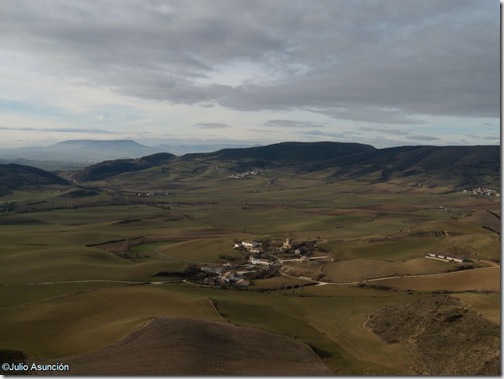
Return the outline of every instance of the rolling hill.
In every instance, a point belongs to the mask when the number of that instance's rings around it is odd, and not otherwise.
[[[243,375],[331,375],[330,371],[316,354],[306,345],[291,338],[248,327],[238,327],[229,323],[177,318],[156,318],[114,345],[85,355],[61,359],[71,367],[70,375]]]
[[[187,154],[181,157],[176,157],[170,154],[149,156],[134,160],[120,160],[103,162],[75,172],[73,178],[78,181],[92,181],[106,179],[119,174],[165,165],[166,170],[183,166],[193,165],[200,167],[194,172],[199,172],[206,167],[214,166],[225,167],[232,173],[258,168],[281,168],[289,170],[293,174],[305,174],[324,170],[329,180],[363,179],[378,182],[385,182],[393,179],[412,177],[416,180],[435,179],[440,182],[449,182],[456,187],[485,186],[500,187],[500,146],[407,146],[377,149],[369,145],[354,143],[320,142],[309,143],[295,142],[285,142],[266,146],[232,149],[224,149],[211,153]]]
[[[354,177],[360,177],[376,172],[380,173],[380,180],[385,181],[395,177],[404,177],[416,175],[427,175],[441,179],[458,181],[460,186],[481,185],[482,182],[498,187],[500,174],[500,146],[404,146],[377,150],[370,152],[345,156],[324,162],[312,167],[312,169],[322,169],[332,167],[337,167],[336,175]]]
[[[52,173],[34,167],[15,164],[0,164],[0,196],[5,194],[14,189],[20,189],[49,184],[69,185],[70,183],[66,180]]]
[[[168,153],[159,153],[135,159],[127,159],[104,161],[77,171],[72,177],[74,180],[83,182],[90,181],[97,181],[105,179],[124,173],[142,170],[168,163],[175,158],[175,155]]]
[[[197,157],[231,160],[242,159],[251,159],[267,161],[292,162],[321,161],[359,153],[366,153],[377,150],[370,145],[355,143],[321,142],[306,143],[302,142],[283,142],[265,146],[243,148],[223,149],[213,153],[201,154],[188,154],[183,157],[186,159],[191,159]]]

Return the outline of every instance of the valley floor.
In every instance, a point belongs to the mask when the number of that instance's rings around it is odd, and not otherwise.
[[[15,192],[4,200],[17,203],[17,210],[0,215],[0,358],[28,362],[68,362],[78,374],[107,373],[104,361],[119,364],[124,353],[124,368],[130,373],[178,373],[300,375],[334,374],[339,375],[413,375],[419,359],[414,344],[403,342],[387,343],[365,324],[371,315],[389,306],[408,306],[439,292],[458,299],[460,307],[477,313],[492,325],[500,325],[500,203],[498,199],[432,187],[419,188],[404,180],[376,185],[359,182],[330,182],[314,176],[293,177],[285,173],[262,172],[242,178],[209,177],[172,182],[178,186],[158,192],[166,183],[145,181],[122,181],[120,194],[108,184],[93,184],[96,193],[82,197],[60,197],[69,190],[56,186]],[[243,279],[247,284],[239,289],[225,281],[217,283],[204,267],[224,270],[218,277]],[[174,326],[167,320],[178,320],[186,331],[172,341],[155,339]],[[319,241],[307,251],[279,250],[288,239],[292,244]],[[449,262],[425,258],[431,252],[467,258],[466,262]],[[264,248],[262,252],[233,248],[243,241],[258,241]],[[138,372],[127,365],[142,353],[149,364]],[[205,335],[205,349],[189,344],[180,347],[185,337],[192,339]],[[173,369],[155,364],[168,354],[172,354]],[[291,357],[306,364],[287,371]],[[188,361],[201,360],[201,367],[187,367]],[[244,341],[255,341],[251,351],[245,349]],[[202,361],[202,356],[213,356],[212,360]],[[156,343],[164,347],[156,353]],[[141,325],[155,326],[153,331]],[[265,357],[256,362],[251,357]],[[136,196],[145,192],[153,196]]]

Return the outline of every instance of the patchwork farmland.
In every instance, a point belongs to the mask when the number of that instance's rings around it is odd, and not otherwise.
[[[289,169],[272,168],[259,170],[253,175],[231,177],[233,171],[222,163],[218,171],[209,168],[187,175],[188,161],[168,168],[168,178],[154,169],[122,174],[105,181],[80,183],[69,186],[55,184],[15,190],[1,198],[7,205],[0,216],[1,255],[0,311],[0,350],[4,357],[21,357],[25,363],[69,362],[69,374],[130,374],[138,371],[116,359],[109,367],[103,358],[118,354],[148,356],[147,365],[137,373],[291,374],[384,375],[428,373],[414,344],[399,341],[391,344],[365,325],[370,315],[390,306],[407,307],[437,292],[459,299],[461,308],[476,312],[491,325],[500,323],[500,198],[494,194],[475,194],[447,187],[437,180],[418,188],[416,177],[401,178],[373,184],[362,180],[328,180],[325,172],[296,173]],[[184,336],[162,339],[151,336],[166,336],[179,319],[189,341],[204,340],[204,349],[191,344],[176,350]],[[200,360],[207,351],[222,351],[222,362]],[[241,357],[242,350],[251,354],[268,353],[263,363]],[[499,348],[494,346],[485,358],[492,369]],[[190,368],[174,362],[200,361],[202,366]],[[293,365],[280,351],[291,351],[288,356],[306,364]],[[285,362],[276,368],[268,368],[269,359]],[[254,348],[249,351],[245,341],[254,341]],[[170,361],[162,359],[170,351]],[[266,337],[276,344],[264,343]]]

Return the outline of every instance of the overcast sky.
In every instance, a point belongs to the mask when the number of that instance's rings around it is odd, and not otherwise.
[[[500,144],[500,12],[498,0],[300,0],[230,0],[193,0],[165,1],[127,0],[47,1],[3,0],[0,6],[0,147],[44,145],[68,139],[132,139],[149,145],[177,143],[239,143],[262,144],[284,141],[334,141],[367,143],[377,147],[408,145],[451,145]]]

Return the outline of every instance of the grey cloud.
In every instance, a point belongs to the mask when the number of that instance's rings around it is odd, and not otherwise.
[[[420,18],[410,25],[398,24],[373,23],[365,27],[373,37],[360,36],[356,26],[345,35],[350,45],[333,40],[337,54],[332,51],[335,62],[331,65],[314,66],[308,75],[271,86],[248,85],[240,87],[227,98],[223,99],[223,104],[243,110],[270,109],[289,109],[299,107],[320,107],[321,111],[336,117],[369,121],[401,123],[416,123],[407,114],[417,114],[498,117],[499,102],[498,73],[498,19],[497,14],[477,12],[473,15],[460,13],[455,6],[450,14]],[[379,108],[395,108],[398,112],[378,112]],[[412,15],[404,12],[404,16]],[[354,19],[350,18],[351,25]]]
[[[414,140],[427,141],[431,141],[440,140],[440,138],[435,137],[431,136],[417,135],[413,135],[411,136],[407,136],[406,138]]]
[[[230,128],[231,126],[227,124],[223,123],[199,123],[194,125],[201,128],[210,129],[217,129]]]
[[[312,109],[312,111],[325,114],[338,119],[362,121],[374,123],[399,124],[422,124],[422,121],[414,119],[398,109],[382,109],[361,107],[353,105],[346,105],[334,108],[316,109]]]
[[[20,0],[0,2],[0,51],[22,51],[55,76],[83,78],[94,85],[107,87],[130,96],[186,104],[218,104],[238,110],[266,110],[305,109],[342,119],[384,123],[411,124],[420,122],[411,115],[445,115],[465,117],[499,117],[499,45],[499,6],[497,2],[476,2],[469,0],[426,0],[419,2],[396,0],[332,1],[296,1],[292,0],[262,1],[165,1],[101,0],[74,2],[54,0],[48,3]],[[269,78],[266,82],[251,81],[234,87],[217,83],[201,84],[200,79],[209,79],[218,69],[226,73],[226,66],[238,62],[250,62],[262,68]]]
[[[136,77],[128,81],[120,79],[123,84],[119,87],[119,91],[125,94],[138,97],[162,101],[169,99],[172,103],[191,104],[204,103],[212,100],[217,97],[226,90],[227,86],[217,85],[210,85],[206,86],[193,84],[188,80],[171,77],[166,74],[155,75],[148,73],[135,75],[134,71],[130,74]],[[128,78],[128,75],[123,76]]]
[[[307,121],[303,121],[287,120],[278,119],[276,120],[269,120],[264,124],[265,126],[276,127],[302,128],[313,127],[325,127],[326,125],[324,124],[311,122]]]
[[[360,133],[350,132],[333,132],[329,131],[313,130],[306,130],[308,131],[304,131],[300,132],[300,134],[310,136],[314,136],[326,138],[338,138],[336,139],[351,141],[352,136],[357,135]]]
[[[300,129],[295,129],[291,131],[293,135],[302,136],[303,139],[307,137],[311,140],[311,137],[317,137],[317,139],[322,138],[327,139],[336,138],[340,139],[349,137],[351,133],[348,134],[348,135],[342,132],[332,132],[328,130],[310,129],[298,128]],[[259,128],[250,130],[253,131],[265,134],[274,135],[284,135],[284,131],[279,129],[275,130],[269,129],[264,129]]]
[[[411,133],[402,130],[396,129],[388,129],[369,127],[357,127],[358,130],[361,130],[369,132],[377,133],[381,133],[397,135],[406,136],[404,135],[408,135]]]
[[[116,132],[105,130],[96,129],[76,128],[48,128],[40,129],[42,128],[24,127],[0,127],[0,130],[11,131],[26,131],[49,132],[55,132],[62,133],[60,132],[69,133],[85,133],[106,134],[117,134]]]

